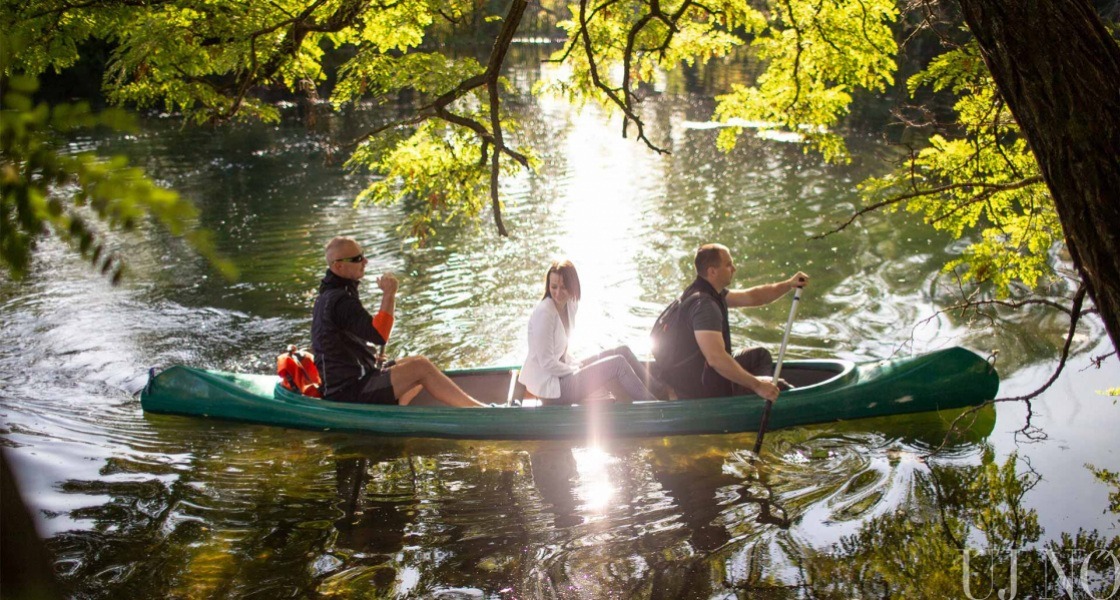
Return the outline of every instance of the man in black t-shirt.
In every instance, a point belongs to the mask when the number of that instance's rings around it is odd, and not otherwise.
[[[369,344],[384,345],[388,339],[394,322],[395,300],[398,282],[390,272],[384,274],[376,280],[382,295],[379,311],[373,316],[363,307],[358,292],[358,283],[364,276],[368,262],[359,244],[351,237],[335,237],[326,246],[327,273],[321,283],[313,311],[312,330],[312,348],[321,378],[324,397],[330,400],[360,403],[408,405],[422,388],[441,403],[457,407],[474,407],[485,406],[467,394],[423,356],[406,357],[396,361],[392,367],[380,368],[375,354]]]
[[[687,327],[694,335],[673,336],[683,343],[676,356],[685,357],[676,365],[662,366],[659,377],[676,391],[678,398],[718,397],[754,393],[768,400],[776,400],[779,390],[770,377],[772,370],[771,353],[764,348],[751,348],[732,355],[728,309],[766,305],[776,300],[795,287],[808,285],[808,276],[802,271],[786,280],[742,290],[728,289],[736,270],[729,250],[720,244],[706,244],[697,251],[695,259],[697,278],[684,292],[678,321],[673,327]]]

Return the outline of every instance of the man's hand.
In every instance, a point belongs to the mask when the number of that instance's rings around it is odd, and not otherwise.
[[[395,294],[398,288],[398,281],[391,272],[386,272],[379,277],[376,282],[381,291],[386,294]]]
[[[798,287],[806,287],[809,282],[809,276],[803,272],[799,271],[798,273],[791,277],[785,282],[789,287],[791,289]]]
[[[376,282],[381,291],[383,292],[380,305],[380,312],[388,316],[390,320],[390,325],[383,331],[379,330],[387,341],[391,328],[392,318],[395,312],[395,298],[398,287],[398,282],[394,275],[390,272],[386,272],[378,278]]]
[[[772,402],[777,400],[780,391],[777,385],[768,377],[760,377],[756,378],[758,384],[754,386],[753,391],[764,399]]]

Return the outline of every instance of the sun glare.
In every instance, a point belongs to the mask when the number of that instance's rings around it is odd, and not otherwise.
[[[652,190],[647,186],[659,180],[649,163],[651,152],[640,144],[617,135],[618,118],[609,120],[595,108],[589,107],[572,116],[572,127],[567,136],[565,153],[570,174],[560,206],[564,212],[557,224],[562,229],[558,241],[560,249],[578,268],[583,286],[578,342],[581,350],[589,353],[632,341],[623,338],[634,328],[629,327],[630,311],[642,293],[637,265],[641,255],[641,237],[630,230],[642,226],[644,207]]]
[[[597,513],[604,512],[609,505],[617,490],[611,480],[610,467],[615,461],[614,457],[597,446],[589,446],[581,448],[573,448],[572,452],[574,457],[578,476],[578,484],[574,491],[586,511]]]

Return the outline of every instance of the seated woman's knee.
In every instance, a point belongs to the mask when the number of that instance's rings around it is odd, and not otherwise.
[[[610,373],[616,378],[621,376],[627,371],[632,371],[627,361],[621,356],[615,355],[604,359],[607,365]]]
[[[628,345],[622,345],[613,349],[613,352],[621,357],[629,359],[632,358],[636,360],[636,356]]]
[[[426,372],[431,372],[438,371],[438,369],[430,359],[425,356],[417,356],[413,358],[415,358],[419,369],[421,369]]]

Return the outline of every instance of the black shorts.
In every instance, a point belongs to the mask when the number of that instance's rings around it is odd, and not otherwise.
[[[367,404],[390,405],[398,404],[391,382],[390,369],[386,368],[378,372],[370,373],[340,393],[332,394],[330,399],[342,402]]]

